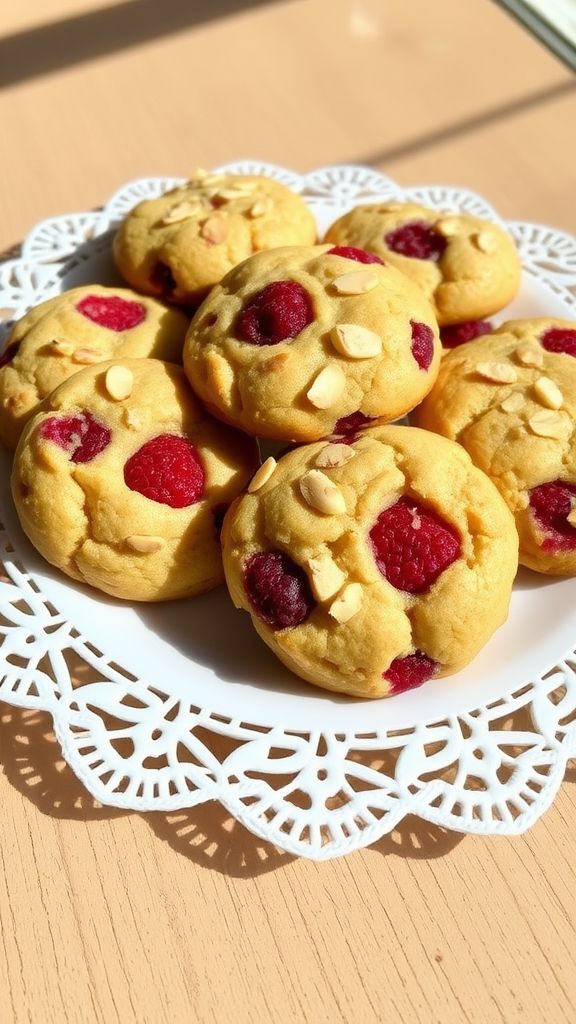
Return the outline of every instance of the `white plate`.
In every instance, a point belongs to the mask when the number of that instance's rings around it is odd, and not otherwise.
[[[41,560],[22,535],[8,496],[9,461],[3,456],[0,508],[5,530],[3,560],[9,583],[0,584],[4,667],[0,697],[7,702],[49,710],[67,762],[99,801],[105,804],[149,810],[188,806],[217,798],[252,830],[294,854],[323,859],[372,842],[411,812],[450,828],[480,832],[518,832],[529,826],[551,801],[575,744],[576,678],[571,665],[576,636],[576,580],[551,580],[522,569],[515,585],[509,620],[465,671],[387,700],[368,702],[328,694],[300,682],[278,663],[251,628],[247,614],[235,611],[223,590],[191,601],[129,607],[69,581]],[[175,179],[143,179],[121,188],[101,212],[55,218],[34,228],[24,245],[22,258],[0,265],[0,306],[13,308],[15,317],[44,298],[81,283],[118,281],[110,257],[111,228],[138,199],[160,194]],[[306,195],[323,231],[339,214],[359,202],[392,197],[416,199],[436,208],[458,209],[499,219],[487,202],[467,191],[438,187],[403,190],[384,176],[363,168],[333,167],[302,177],[282,169],[247,161],[229,168],[270,174]],[[576,241],[560,231],[514,222],[508,225],[518,243],[525,268],[520,296],[497,320],[531,315],[576,316]]]

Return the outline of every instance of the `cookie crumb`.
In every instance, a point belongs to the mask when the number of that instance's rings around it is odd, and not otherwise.
[[[546,377],[539,377],[534,384],[534,391],[539,401],[549,409],[558,410],[563,406],[563,396],[561,391],[554,381]]]
[[[321,513],[329,515],[333,514],[337,515],[346,512],[346,506],[344,496],[338,488],[325,474],[318,470],[310,470],[300,480],[300,489],[302,496],[307,504]]]
[[[382,350],[382,342],[380,336],[374,332],[360,325],[343,323],[336,324],[330,333],[330,339],[337,352],[352,359],[365,359],[379,355]]]
[[[514,383],[518,380],[517,372],[514,367],[503,363],[483,362],[476,365],[476,372],[482,377],[489,381],[497,383]]]
[[[576,528],[576,505],[570,512],[567,517],[567,520],[570,525]]]
[[[158,551],[164,546],[165,542],[162,537],[141,535],[131,535],[126,538],[126,544],[133,550],[139,553],[154,553]]]
[[[361,270],[348,273],[335,278],[332,283],[335,291],[341,295],[357,295],[366,293],[374,289],[379,284],[379,279],[375,272],[368,270]]]
[[[128,398],[132,394],[134,383],[134,377],[132,371],[127,367],[120,365],[114,365],[107,370],[105,378],[105,387],[109,397],[116,401],[122,401]]]
[[[363,598],[363,589],[360,583],[349,583],[341,592],[329,609],[329,615],[342,625],[347,622],[361,609]]]
[[[336,403],[341,396],[346,386],[346,377],[340,366],[335,363],[330,363],[320,371],[307,393],[307,397],[313,406],[319,409],[329,409]]]
[[[356,453],[352,446],[342,443],[332,443],[327,445],[319,452],[315,460],[315,465],[322,468],[335,468],[345,464],[353,458]]]
[[[254,475],[247,489],[250,494],[254,493],[262,488],[270,479],[274,473],[277,465],[276,461],[273,457],[269,457],[265,461],[259,468]]]

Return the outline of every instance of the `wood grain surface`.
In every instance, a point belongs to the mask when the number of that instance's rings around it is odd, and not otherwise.
[[[0,710],[0,926],[0,1022],[62,1023],[276,1021],[345,1022],[573,1022],[576,1016],[575,927],[576,898],[575,769],[571,770],[552,809],[530,832],[514,840],[462,837],[411,819],[369,850],[324,865],[297,861],[254,838],[215,804],[175,814],[136,815],[97,807],[63,763],[47,717],[2,706]],[[4,141],[0,198],[0,250],[21,239],[34,222],[46,216],[97,206],[123,181],[150,173],[186,174],[192,167],[252,155],[304,170],[332,162],[371,163],[405,183],[438,182],[466,185],[487,195],[505,216],[536,220],[576,231],[574,196],[576,89],[568,72],[489,0],[384,3],[380,0],[205,0],[129,0],[118,4],[81,0],[31,0],[3,11],[0,20],[0,122]]]

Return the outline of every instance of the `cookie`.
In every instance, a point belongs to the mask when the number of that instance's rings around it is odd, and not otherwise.
[[[170,309],[156,300],[142,297],[127,289],[89,285],[65,292],[33,308],[15,324],[7,340],[7,346],[0,360],[0,440],[11,449],[15,448],[25,423],[35,412],[39,403],[56,387],[84,366],[118,357],[153,357],[181,363],[183,342],[189,320],[181,311]]]
[[[381,204],[359,206],[343,216],[331,226],[324,241],[343,246],[359,246],[377,255],[404,273],[419,285],[432,303],[441,326],[485,318],[501,309],[511,301],[519,288],[521,267],[517,251],[512,238],[498,225],[466,214],[440,212],[415,203],[388,202]]]
[[[208,417],[190,391],[181,368],[155,359],[112,361],[83,369],[50,394],[24,431],[15,456],[12,480],[13,497],[23,529],[43,557],[68,575],[116,597],[139,601],[157,601],[190,596],[212,588],[223,580],[219,533],[224,507],[243,489],[257,465],[255,443]]]
[[[265,177],[250,175],[212,174],[198,177],[156,199],[140,202],[126,217],[114,239],[114,253],[117,266],[124,279],[141,292],[162,297],[174,303],[195,306],[226,273],[255,252],[285,245],[309,245],[316,241],[316,221],[302,198],[277,181]]]
[[[275,464],[270,459],[259,471],[246,494],[232,505],[223,524],[223,551],[226,580],[235,605],[249,612],[256,630],[281,661],[301,677],[320,687],[362,697],[383,697],[411,689],[429,679],[453,673],[469,662],[506,618],[517,561],[518,540],[512,516],[491,481],[475,467],[464,450],[452,442],[416,428],[389,425],[366,429],[352,444],[320,442],[295,449]]]
[[[311,441],[335,432],[348,432],[376,418],[396,419],[415,406],[430,389],[438,371],[440,351],[437,325],[431,306],[418,288],[401,273],[360,251],[342,253],[326,246],[282,248],[255,255],[233,270],[212,292],[194,316],[184,346],[184,366],[193,388],[216,416],[255,435],[282,440]]]
[[[553,574],[576,574],[576,322],[545,318],[509,321],[491,333],[445,355],[435,388],[412,416],[416,424],[461,442],[477,465],[491,477],[514,514],[520,539],[520,561],[535,571]]]

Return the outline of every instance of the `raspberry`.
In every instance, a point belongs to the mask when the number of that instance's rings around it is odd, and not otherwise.
[[[384,238],[385,243],[392,251],[411,258],[438,261],[445,249],[447,243],[445,238],[434,230],[430,225],[422,221],[413,221],[404,224],[386,234]]]
[[[7,347],[4,351],[0,356],[0,369],[11,362],[16,355],[20,347],[20,342],[15,342]]]
[[[419,650],[413,654],[395,659],[382,676],[390,682],[390,695],[395,695],[418,687],[431,678],[437,672],[439,665]]]
[[[434,353],[434,334],[430,327],[425,324],[411,320],[411,348],[413,356],[421,369],[426,370],[428,369],[432,361]]]
[[[540,339],[542,346],[548,351],[554,353],[564,353],[576,357],[576,329],[552,328],[544,333]]]
[[[91,413],[87,412],[69,416],[54,416],[45,420],[40,427],[40,435],[42,439],[51,441],[68,452],[71,461],[77,464],[90,462],[109,445],[111,437],[111,431],[93,417]]]
[[[393,505],[382,512],[370,532],[376,562],[380,571],[395,588],[412,593],[420,593],[432,585],[443,571],[460,556],[460,541],[454,528],[445,523],[433,510],[425,508],[411,498],[404,496]]]
[[[363,249],[349,246],[337,246],[327,251],[326,255],[335,255],[365,264],[379,264],[384,265],[384,261],[378,256]]]
[[[452,325],[441,328],[440,333],[442,345],[446,348],[455,348],[478,337],[491,333],[492,327],[490,321],[478,320],[474,320]]]
[[[349,416],[341,417],[336,423],[334,429],[334,434],[343,435],[352,435],[372,422],[372,418],[366,416],[360,410],[348,415]],[[350,443],[355,439],[352,436]],[[338,440],[341,441],[340,437]]]
[[[163,297],[170,297],[177,287],[177,283],[169,266],[161,261],[157,261],[154,265],[150,277],[150,282],[155,290],[158,289]]]
[[[247,595],[254,610],[263,621],[274,630],[297,626],[307,618],[314,606],[314,602],[306,575],[303,570],[286,555],[277,550],[254,554],[245,564],[245,584]]]
[[[178,435],[164,434],[156,437],[147,442],[129,458],[124,468],[124,479],[127,486],[153,501],[175,508],[188,507],[201,499],[204,490],[205,472],[197,450],[187,438]]]
[[[314,318],[311,301],[307,292],[299,283],[289,280],[271,282],[260,292],[253,297],[239,314],[236,321],[236,334],[241,340],[259,345],[272,345],[297,336]]]
[[[146,317],[146,310],[143,304],[116,296],[108,296],[88,295],[77,304],[76,309],[88,319],[97,324],[116,332],[126,331],[139,325]]]
[[[566,520],[572,509],[576,504],[576,485],[557,480],[534,487],[530,493],[530,507],[537,523],[548,535],[541,544],[543,550],[554,551],[571,550],[576,548],[576,529]]]

